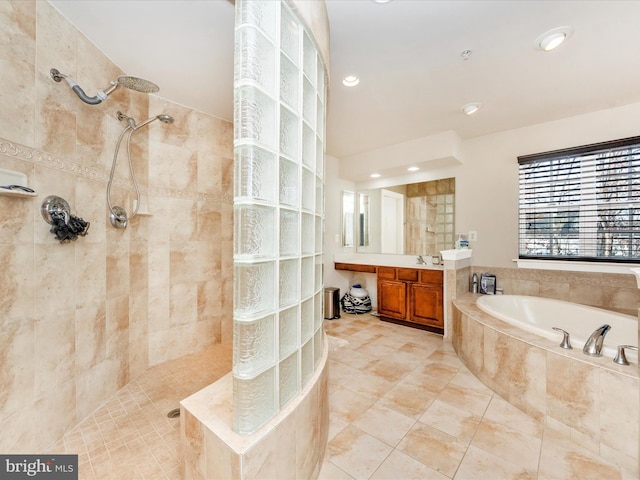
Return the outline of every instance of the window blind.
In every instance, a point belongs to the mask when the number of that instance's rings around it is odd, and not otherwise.
[[[640,136],[626,139],[519,157],[519,258],[640,263]]]

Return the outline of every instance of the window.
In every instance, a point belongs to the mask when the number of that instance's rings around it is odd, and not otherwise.
[[[565,260],[620,262],[640,263],[640,136],[626,139],[556,151],[518,157],[519,167],[519,258]]]

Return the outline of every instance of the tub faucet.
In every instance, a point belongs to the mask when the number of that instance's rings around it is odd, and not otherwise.
[[[424,260],[422,255],[418,255],[417,258],[417,264],[420,265],[426,265],[426,262]]]
[[[583,353],[590,356],[601,356],[602,354],[603,341],[605,336],[611,328],[611,326],[607,324],[603,324],[594,331],[590,336],[586,342],[583,348]]]

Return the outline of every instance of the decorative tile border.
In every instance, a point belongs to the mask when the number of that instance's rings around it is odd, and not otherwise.
[[[106,184],[110,176],[104,171],[55,156],[47,152],[34,149],[0,138],[0,154],[36,165],[54,169],[76,176],[86,178]],[[159,186],[149,185],[149,188],[140,187],[141,194],[150,196],[185,199],[222,203],[233,203],[233,194],[216,195],[194,191],[178,190]],[[115,177],[112,183],[116,186],[133,190],[133,183],[127,179]]]

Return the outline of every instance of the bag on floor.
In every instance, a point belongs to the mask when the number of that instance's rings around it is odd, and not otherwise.
[[[355,297],[348,292],[342,297],[341,301],[342,308],[345,313],[358,314],[366,313],[372,310],[372,305],[371,300],[368,295],[364,297]]]

